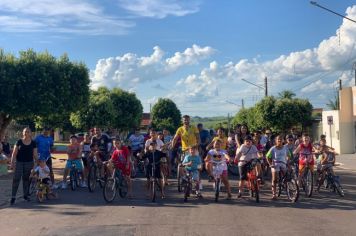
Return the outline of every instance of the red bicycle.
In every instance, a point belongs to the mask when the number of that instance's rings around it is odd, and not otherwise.
[[[257,179],[256,171],[256,167],[258,160],[252,160],[251,162],[247,164],[247,181],[250,194],[251,197],[255,197],[256,203],[259,203],[259,197],[260,185],[260,181],[261,180]]]

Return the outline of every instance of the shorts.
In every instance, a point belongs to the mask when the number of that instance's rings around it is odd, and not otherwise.
[[[72,163],[74,163],[76,167],[79,171],[83,171],[83,167],[82,160],[80,159],[76,159],[74,160],[67,160],[65,168],[67,169],[71,169]]]
[[[89,167],[88,166],[88,158],[86,157],[82,157],[82,161],[85,168]]]
[[[115,168],[121,171],[124,176],[131,176],[131,164],[128,169],[127,167],[126,169],[126,166],[121,166],[115,165]]]
[[[200,179],[200,174],[199,170],[187,170],[187,172],[189,172],[194,182],[195,181],[199,181]]]
[[[287,169],[287,168],[286,164],[282,163],[275,163],[273,167],[271,167],[271,171],[274,172],[286,171]]]
[[[162,179],[160,165],[156,165],[155,170],[154,177],[158,179]],[[148,179],[152,176],[153,176],[152,170],[152,166],[151,165],[147,165],[149,166],[146,166],[146,178]]]
[[[250,168],[251,164],[252,161],[256,161],[258,165],[259,162],[260,164],[260,160],[258,159],[253,159],[253,160],[246,162],[245,161],[239,162],[238,169],[239,167],[240,180],[245,180],[249,179],[247,178],[247,174]],[[240,164],[241,163],[243,164]]]
[[[299,173],[301,173],[303,171],[307,164],[307,158],[303,157],[300,157],[299,160]],[[308,164],[309,164],[309,167],[313,172],[314,168],[314,158],[311,158],[311,159]]]

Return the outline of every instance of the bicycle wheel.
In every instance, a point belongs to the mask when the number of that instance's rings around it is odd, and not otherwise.
[[[313,185],[314,187],[313,182],[314,182],[313,179],[313,175],[310,169],[308,167],[305,171],[307,172],[304,173],[305,183],[305,193],[307,197],[311,197],[313,192]]]
[[[238,167],[239,166],[233,163],[229,163],[231,164],[228,164],[228,171],[231,175],[236,176],[240,175],[239,174]]]
[[[128,190],[128,185],[127,180],[123,177],[122,176],[119,184],[119,194],[121,198],[125,198],[127,196]]]
[[[295,202],[298,200],[299,196],[299,187],[295,179],[292,179],[286,183],[286,190],[287,196],[290,201]]]
[[[179,170],[180,170],[180,167],[178,167],[177,170],[177,184],[178,192],[182,192],[182,177]]]
[[[107,178],[105,173],[104,171],[104,176],[102,175],[101,168],[96,168],[96,172],[97,180],[99,183],[100,188],[103,188],[105,184]]]
[[[97,170],[96,166],[90,166],[88,173],[88,188],[90,192],[93,192],[95,190],[97,181],[97,175],[96,177]]]
[[[151,179],[152,177],[151,182],[151,201],[154,202],[155,202],[156,198],[156,181],[152,176]]]
[[[70,184],[72,191],[75,191],[77,186],[76,185],[77,179],[76,181],[77,176],[76,175],[76,171],[74,170],[70,170]]]
[[[342,197],[344,197],[344,192],[339,182],[340,181],[334,180],[334,187],[337,193]]]
[[[34,177],[30,177],[29,184],[29,188],[28,192],[29,190],[29,195],[31,196],[32,194],[36,192],[37,180],[38,179]]]
[[[187,202],[189,196],[191,191],[191,185],[190,181],[186,181],[185,185],[184,198],[184,202]]]
[[[36,193],[36,197],[38,202],[42,203],[43,202],[45,198],[45,194],[40,190],[39,189]]]
[[[103,194],[104,200],[108,203],[112,202],[115,198],[117,193],[117,189],[116,180],[112,178],[108,178],[105,182],[103,190]]]
[[[221,183],[220,178],[217,178],[215,182],[215,202],[218,202],[220,190],[220,185]]]
[[[254,192],[256,203],[259,203],[259,189],[258,185],[257,180],[254,180],[253,182],[254,188]]]

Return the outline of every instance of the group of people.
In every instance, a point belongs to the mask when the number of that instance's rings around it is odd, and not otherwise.
[[[127,181],[128,185],[128,197],[132,198],[132,183],[131,179],[133,171],[139,161],[144,161],[146,166],[147,190],[147,197],[150,193],[149,186],[151,176],[159,179],[161,193],[161,197],[165,198],[165,186],[170,184],[168,179],[175,169],[184,176],[186,172],[190,173],[195,184],[196,196],[202,198],[201,188],[202,184],[200,174],[205,169],[209,177],[209,182],[214,180],[213,168],[214,162],[221,161],[222,165],[221,179],[226,188],[227,199],[231,199],[232,195],[228,175],[227,164],[233,162],[238,166],[240,178],[238,186],[239,190],[237,197],[241,199],[247,176],[247,166],[253,161],[257,161],[256,172],[259,181],[263,184],[261,165],[261,160],[265,157],[272,173],[272,199],[277,199],[276,188],[279,172],[285,172],[296,159],[299,163],[299,176],[301,176],[306,166],[314,169],[314,155],[320,155],[318,169],[322,176],[324,166],[332,164],[330,157],[335,151],[326,145],[325,136],[322,136],[318,145],[312,145],[310,137],[304,133],[301,139],[293,133],[286,135],[279,135],[273,136],[270,130],[250,132],[246,125],[238,125],[235,130],[225,135],[225,130],[219,127],[215,137],[211,137],[210,132],[204,129],[201,123],[196,126],[190,124],[190,116],[184,115],[182,121],[183,125],[177,129],[174,136],[170,135],[169,131],[164,129],[161,133],[151,129],[146,137],[137,130],[125,140],[118,138],[112,139],[97,127],[93,128],[93,135],[85,134],[82,142],[78,143],[78,138],[74,135],[70,137],[70,143],[67,148],[68,159],[64,171],[61,186],[64,190],[67,186],[67,176],[73,162],[77,169],[82,172],[82,187],[87,187],[86,183],[89,162],[94,158],[100,163],[102,173],[111,174],[115,169],[119,169]],[[16,142],[11,157],[11,166],[14,171],[11,204],[14,204],[20,180],[22,177],[24,199],[29,200],[28,192],[29,178],[34,167],[34,163],[38,164],[36,171],[41,174],[41,179],[54,187],[51,152],[53,148],[53,140],[46,127],[33,141],[30,128],[25,128],[21,139]]]

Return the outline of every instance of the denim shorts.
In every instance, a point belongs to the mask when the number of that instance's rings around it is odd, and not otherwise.
[[[79,171],[82,171],[83,169],[83,164],[81,159],[78,159],[74,160],[67,160],[65,168],[68,169],[70,169],[72,165],[72,163],[74,163],[76,167]]]

